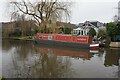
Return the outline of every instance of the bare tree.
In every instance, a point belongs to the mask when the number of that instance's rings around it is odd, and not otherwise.
[[[21,13],[26,14],[33,17],[36,21],[38,26],[40,27],[40,31],[42,28],[44,31],[45,33],[48,26],[47,25],[47,24],[54,19],[55,20],[56,18],[56,21],[60,19],[62,16],[68,18],[69,18],[70,14],[70,7],[71,3],[69,2],[61,2],[57,0],[39,0],[32,2],[28,0],[26,1],[27,0],[22,0],[22,2],[12,1],[9,3],[13,5],[11,6],[17,7],[17,10],[13,12],[23,12]]]

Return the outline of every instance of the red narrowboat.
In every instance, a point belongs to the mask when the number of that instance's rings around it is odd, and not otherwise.
[[[45,34],[37,33],[35,39],[34,39],[36,43],[41,44],[47,45],[48,47],[48,45],[59,46],[63,47],[76,48],[85,48],[89,49],[90,48],[94,48],[94,45],[91,45],[92,41],[92,37],[90,36],[85,35],[87,36],[77,36],[62,34]],[[95,46],[98,48],[97,43]]]

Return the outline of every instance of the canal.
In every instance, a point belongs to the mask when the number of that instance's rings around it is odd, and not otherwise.
[[[2,40],[2,76],[5,78],[117,78],[119,77],[119,73],[118,71],[120,62],[120,49],[109,49],[111,48],[104,49],[104,48],[98,51],[97,50],[93,50],[75,49],[69,49],[52,46],[46,47],[46,46],[34,44],[34,42],[30,41],[9,40],[8,40]]]

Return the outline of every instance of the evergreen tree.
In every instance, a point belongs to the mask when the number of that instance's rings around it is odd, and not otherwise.
[[[94,28],[90,28],[89,33],[90,36],[94,37],[96,34],[96,32]]]

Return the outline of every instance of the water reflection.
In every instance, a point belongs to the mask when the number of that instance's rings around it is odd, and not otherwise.
[[[67,71],[69,72],[71,71],[70,66],[71,65],[70,60],[69,58],[65,58],[65,59],[61,57],[54,55],[44,54],[44,52],[38,52],[34,51],[34,48],[33,43],[31,46],[31,42],[27,42],[27,43],[23,41],[19,42],[20,41],[14,41],[14,44],[11,40],[9,43],[7,48],[5,45],[7,45],[6,41],[3,41],[3,52],[4,54],[4,50],[8,51],[8,54],[10,54],[8,57],[12,56],[11,57],[10,59],[7,59],[9,65],[7,66],[6,67],[7,63],[5,58],[4,60],[5,57],[3,53],[3,76],[8,77],[34,77],[38,78],[41,77],[48,78],[53,77],[51,78],[56,77],[64,77]],[[12,45],[11,46],[11,47],[8,46]],[[10,60],[12,61],[9,61]]]
[[[105,57],[105,63],[104,64],[106,67],[115,65],[118,66],[119,66],[120,52],[119,48],[118,50],[114,49],[106,49],[106,53],[107,53]]]
[[[26,41],[8,40],[3,40],[2,43],[2,64],[3,70],[2,68],[3,75],[4,77],[11,78],[15,78],[19,77],[24,78],[58,78],[56,77],[63,78],[61,77],[70,78],[92,78],[96,77],[101,78],[118,77],[118,74],[116,77],[116,72],[118,71],[119,61],[120,56],[119,52],[120,50],[102,49],[99,51],[82,50],[78,50],[61,48],[50,47],[46,47],[42,45],[33,45],[35,44],[31,41]],[[98,72],[99,70],[99,74]]]
[[[69,56],[75,58],[79,58],[83,59],[88,60],[92,57],[93,54],[91,54],[87,51],[83,50],[79,51],[81,50],[77,51],[79,50],[74,50],[59,48],[60,49],[53,47],[55,48],[50,48],[37,45],[36,44],[36,48],[35,48],[37,52],[41,52],[45,54],[52,54],[60,56]]]

